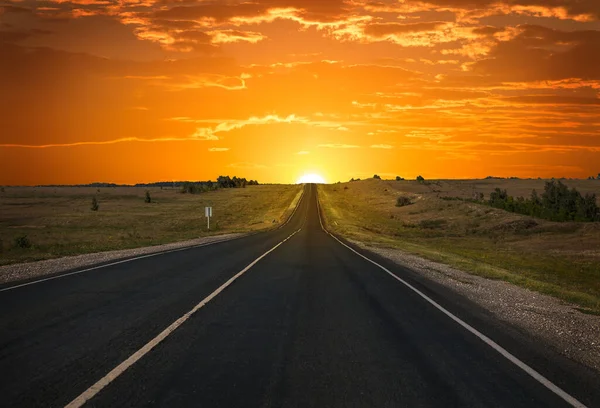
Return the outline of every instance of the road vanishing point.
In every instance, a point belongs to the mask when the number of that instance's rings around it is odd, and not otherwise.
[[[306,185],[298,207],[287,223],[274,230],[214,244],[138,258],[56,277],[0,286],[0,406],[7,407],[401,407],[600,407],[600,379],[598,373],[566,358],[459,295],[413,271],[397,265],[327,232],[321,221],[316,185]]]

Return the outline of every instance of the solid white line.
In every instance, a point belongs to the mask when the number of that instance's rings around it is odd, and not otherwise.
[[[243,237],[235,237],[232,238],[217,240],[206,243],[169,250],[152,253],[106,264],[92,267],[86,269],[75,271],[37,280],[0,289],[1,292],[7,291],[43,282],[57,279],[90,271],[103,268],[134,261],[137,260],[175,252],[198,248],[237,239]]]
[[[537,371],[519,359],[490,338],[485,335],[452,313],[415,287],[403,279],[399,277],[383,266],[358,252],[348,245],[326,230],[321,219],[321,215],[319,210],[319,219],[322,229],[342,245],[364,259],[380,268],[389,275],[409,288],[451,319],[470,332],[536,380],[548,389],[560,397],[573,407],[580,408],[587,408],[585,405],[556,385]],[[317,198],[317,209],[321,209]]]
[[[283,227],[289,223],[298,209],[304,197],[304,192],[305,190],[304,185],[301,192],[301,195],[293,211],[285,222],[275,229],[279,229]]]
[[[90,271],[125,263],[160,255],[202,247],[246,237],[254,234],[249,234],[237,237],[217,240],[206,243],[169,250],[152,253],[106,264],[67,273],[63,273],[58,275],[29,282],[8,287],[0,289],[0,292],[3,292],[48,281],[79,274]],[[281,228],[289,223],[296,212],[304,196],[304,188],[302,194],[295,208],[288,218],[285,222],[275,229]]]
[[[229,286],[237,279],[262,259],[273,251],[301,230],[297,230],[279,243],[256,259],[242,270],[235,275],[199,303],[192,309],[174,322],[159,334],[102,378],[64,407],[66,408],[77,408],[82,406],[118,377],[166,338],[186,321],[195,313],[209,302]]]

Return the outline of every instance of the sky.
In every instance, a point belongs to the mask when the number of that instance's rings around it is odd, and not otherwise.
[[[159,181],[215,179],[218,175],[235,175],[264,182],[293,183],[305,173],[315,173],[332,182],[373,176],[415,178],[481,178],[491,176],[586,178],[600,171],[600,1],[596,0],[195,0],[0,0],[0,184],[9,185],[104,182],[131,183]]]

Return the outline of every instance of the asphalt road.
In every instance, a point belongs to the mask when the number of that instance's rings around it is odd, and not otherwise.
[[[589,407],[600,407],[600,378],[597,373],[563,357],[452,292],[412,272],[364,251],[358,251],[388,269],[389,273],[351,250],[321,229],[315,186],[308,186],[292,219],[280,229],[218,244],[133,261],[0,292],[0,405],[4,407],[58,407],[87,401],[86,406],[103,407],[138,406],[199,407],[570,407],[569,396]],[[466,327],[488,337],[515,357],[512,362]],[[537,371],[544,379],[534,378],[522,364]],[[175,323],[175,330],[163,331]]]

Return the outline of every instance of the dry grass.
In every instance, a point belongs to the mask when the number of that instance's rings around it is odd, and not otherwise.
[[[282,222],[293,209],[292,203],[298,198],[301,188],[296,185],[262,185],[236,189],[226,189],[195,195],[181,194],[178,189],[149,188],[153,203],[144,203],[146,188],[124,187],[111,188],[63,187],[59,188],[43,187],[6,187],[4,193],[0,192],[0,265],[77,254],[161,244],[215,234],[255,231],[270,228]],[[205,206],[213,206],[210,232],[206,230]],[[31,248],[18,248],[15,240],[26,235],[31,244]],[[99,212],[90,211],[93,196],[98,198]]]
[[[395,247],[435,260],[444,262],[482,276],[505,280],[579,304],[594,311],[600,311],[600,223],[559,223],[536,219],[468,202],[443,200],[439,197],[457,197],[471,198],[474,193],[482,192],[487,195],[497,187],[508,189],[508,194],[528,196],[533,188],[543,192],[544,180],[494,180],[434,181],[427,185],[411,181],[389,181],[367,180],[366,181],[320,186],[319,191],[327,222],[331,228],[345,236],[376,245]],[[593,192],[600,196],[600,180],[565,180],[566,184],[584,193]],[[396,201],[399,195],[411,197],[413,204],[397,208]]]

